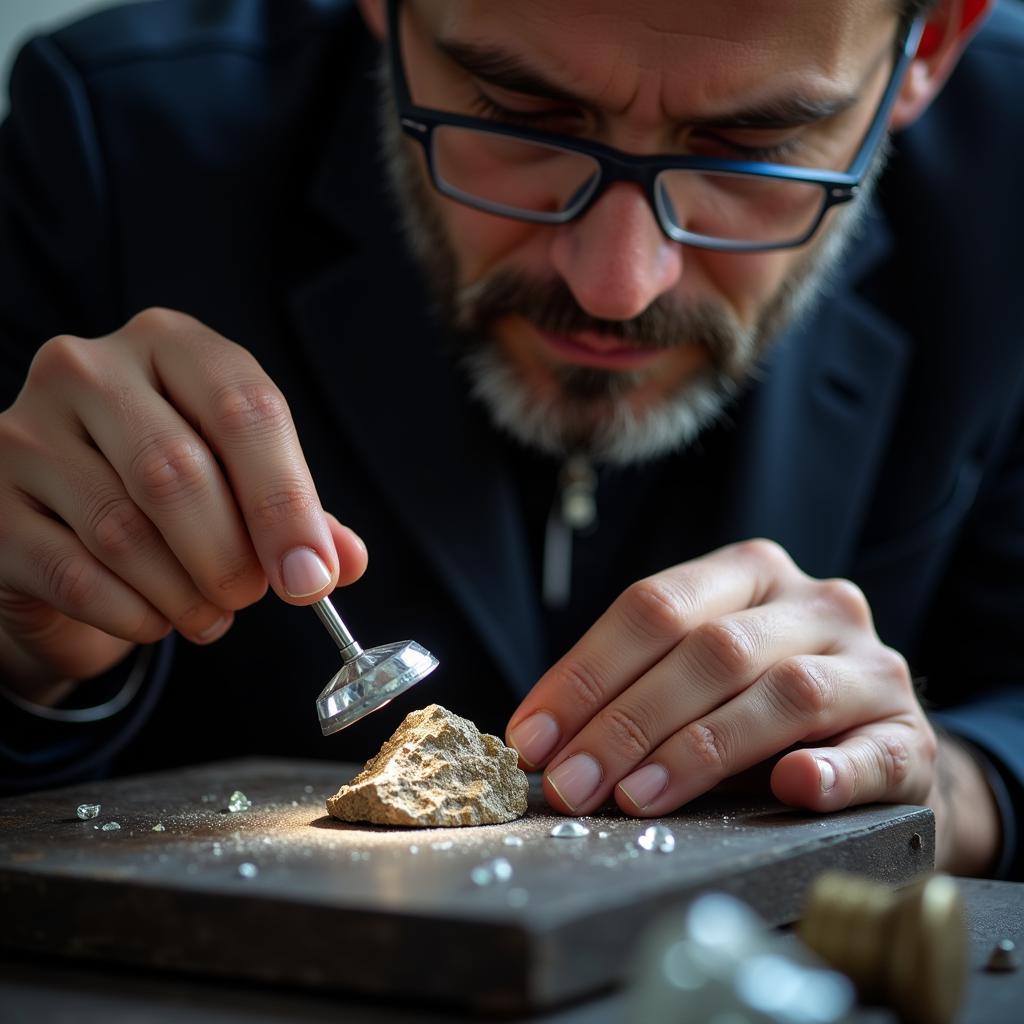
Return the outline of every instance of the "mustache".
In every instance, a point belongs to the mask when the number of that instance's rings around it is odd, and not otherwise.
[[[541,281],[512,270],[501,270],[457,291],[454,296],[452,313],[457,328],[469,334],[482,335],[500,318],[512,314],[521,315],[543,330],[564,334],[591,332],[616,338],[639,347],[659,349],[672,349],[701,344],[707,349],[716,368],[726,371],[748,351],[748,334],[725,311],[709,302],[683,308],[661,295],[635,317],[623,320],[598,318],[583,310],[568,286],[561,280]]]

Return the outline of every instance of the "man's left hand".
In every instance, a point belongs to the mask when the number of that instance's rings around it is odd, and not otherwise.
[[[635,583],[622,594],[580,641],[541,678],[511,720],[507,736],[529,769],[545,768],[544,791],[551,806],[570,814],[586,814],[612,798],[627,815],[658,816],[671,812],[723,781],[788,750],[771,771],[771,790],[782,802],[823,812],[869,802],[927,803],[933,797],[938,740],[916,696],[905,658],[879,640],[865,595],[849,580],[809,578],[776,543],[757,540],[729,546]]]

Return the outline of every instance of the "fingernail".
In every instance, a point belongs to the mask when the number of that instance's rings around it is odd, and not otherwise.
[[[196,639],[201,642],[210,642],[218,638],[225,633],[233,621],[233,617],[230,613],[223,616],[210,626],[196,635]]]
[[[510,743],[528,766],[535,767],[544,761],[554,749],[560,736],[560,730],[556,720],[547,712],[540,711],[533,714],[520,723],[509,732]]]
[[[547,780],[570,809],[575,812],[590,799],[600,785],[603,775],[602,767],[593,757],[583,752],[571,757],[547,775]]]
[[[281,568],[282,578],[285,590],[289,596],[298,598],[310,596],[323,590],[331,581],[331,575],[325,564],[311,548],[301,547],[292,549],[283,558]]]
[[[669,776],[667,770],[659,764],[653,763],[641,768],[620,782],[618,786],[635,806],[642,810],[649,806],[664,791],[668,784]]]
[[[829,792],[834,786],[836,775],[834,767],[830,762],[822,758],[816,758],[819,771],[821,792],[825,793]]]

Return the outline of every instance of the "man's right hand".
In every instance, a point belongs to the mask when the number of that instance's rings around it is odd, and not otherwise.
[[[284,398],[250,353],[184,314],[151,308],[103,339],[58,336],[40,347],[16,402],[0,415],[0,679],[39,701],[60,681],[86,679],[115,665],[135,645],[155,642],[174,629],[195,643],[212,643],[231,626],[234,612],[259,600],[270,586],[290,604],[309,604],[363,575],[367,554],[359,538],[322,509]]]

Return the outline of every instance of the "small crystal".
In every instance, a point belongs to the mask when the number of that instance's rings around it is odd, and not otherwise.
[[[502,841],[504,845],[511,847],[521,847],[525,843],[521,837],[513,835],[505,836]]]
[[[550,830],[549,836],[557,838],[581,838],[587,836],[590,830],[577,821],[566,821],[556,825]]]
[[[238,874],[245,879],[251,879],[256,877],[259,872],[257,865],[249,862],[244,862],[238,866]]]
[[[507,859],[500,857],[472,868],[471,877],[474,884],[482,887],[497,883],[509,882],[513,874],[512,866]]]
[[[1019,966],[1015,943],[1008,939],[1002,939],[994,947],[986,964],[986,970],[993,972],[1009,972],[1016,971]]]
[[[228,802],[228,809],[230,813],[235,813],[249,810],[252,806],[252,802],[240,791],[236,790],[230,796]]]
[[[101,830],[106,831],[110,831],[119,830],[121,827],[119,823],[115,821],[105,823],[106,824],[102,825]]]
[[[637,845],[647,851],[655,851],[663,853],[673,852],[675,845],[675,837],[670,829],[661,825],[648,827],[637,840]]]
[[[414,844],[410,846],[408,852],[413,855],[418,854],[419,850],[419,846]]]
[[[602,831],[598,832],[598,838],[608,838],[610,834],[611,833],[609,833],[605,831]]]
[[[158,822],[157,824],[152,827],[151,831],[158,832],[162,832],[166,830],[163,824]]]
[[[89,820],[97,817],[101,809],[101,805],[97,804],[83,804],[78,806],[77,811],[77,817],[82,820]]]

